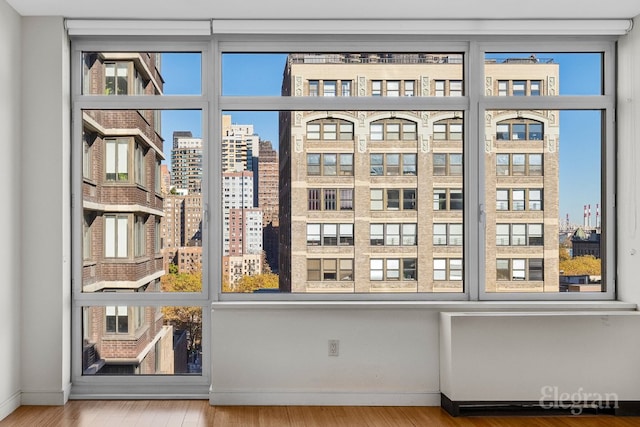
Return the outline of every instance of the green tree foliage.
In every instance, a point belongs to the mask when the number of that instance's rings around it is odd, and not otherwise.
[[[559,266],[560,271],[562,271],[564,275],[601,275],[601,260],[591,255],[587,255],[564,259],[561,255]]]
[[[190,336],[188,350],[194,350],[200,345],[202,337],[202,307],[163,307],[162,310],[164,318],[164,323],[173,325],[176,330],[186,330]],[[163,292],[200,292],[202,289],[202,276],[201,272],[191,273],[179,273],[175,272],[171,273],[172,269],[170,267],[170,274],[163,276],[161,280]]]

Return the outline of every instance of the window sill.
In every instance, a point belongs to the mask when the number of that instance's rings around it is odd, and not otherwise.
[[[639,308],[636,304],[617,301],[473,301],[218,301],[212,303],[212,308],[216,310],[233,309],[377,309],[420,309],[438,311],[523,311],[542,312],[571,311],[635,311]]]

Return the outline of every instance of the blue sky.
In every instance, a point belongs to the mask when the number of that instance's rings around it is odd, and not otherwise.
[[[595,207],[600,201],[601,124],[599,111],[561,111],[560,119],[560,216],[563,220],[568,213],[572,223],[583,224],[583,205],[591,204],[592,218],[591,224],[595,224]],[[223,95],[234,96],[279,96],[286,56],[282,54],[229,54],[223,56]],[[601,56],[596,53],[572,54],[548,53],[535,53],[538,58],[551,58],[560,65],[560,95],[588,95],[601,93]],[[199,54],[185,53],[163,54],[162,72],[165,82],[164,89],[166,94],[188,95],[201,93],[201,58]],[[264,140],[271,140],[277,148],[278,134],[278,112],[255,112],[246,111],[242,112],[228,112],[232,117],[233,124],[253,124],[255,132]],[[163,136],[169,145],[175,130],[190,130],[196,138],[202,135],[203,118],[200,111],[172,111],[163,113]],[[487,54],[493,58],[514,57],[518,54]],[[528,57],[530,53],[520,55]]]

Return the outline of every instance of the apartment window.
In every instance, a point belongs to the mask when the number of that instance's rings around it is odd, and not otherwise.
[[[391,97],[396,97],[400,96],[400,81],[386,81],[386,96]]]
[[[460,80],[453,80],[449,82],[449,88],[450,86],[449,92],[449,96],[462,96],[462,81]]]
[[[499,82],[498,80],[498,96],[507,96],[508,94],[508,81],[504,80],[500,80]]]
[[[537,80],[534,80],[530,81],[530,95],[533,96],[540,96],[541,94],[541,81]]]
[[[105,68],[105,95],[128,95],[129,92],[128,87],[128,79],[130,62],[105,62],[104,66]]]
[[[499,176],[543,176],[543,154],[530,154],[516,153],[512,154],[500,153],[496,155],[496,174]]]
[[[145,218],[142,216],[136,215],[134,225],[134,255],[137,257],[145,255],[146,251],[145,249],[146,243],[145,222]]]
[[[134,152],[135,156],[135,179],[137,184],[141,185],[145,185],[145,166],[144,162],[145,156],[145,149],[138,143],[136,143]]]
[[[439,80],[435,81],[435,96],[438,97],[444,97],[445,95],[445,81],[443,80]]]
[[[525,96],[526,94],[526,81],[522,80],[514,80],[512,84],[512,95],[515,96]]]
[[[511,241],[510,234],[510,224],[496,224],[496,246],[510,246]]]
[[[371,92],[372,97],[373,96],[382,96],[382,81],[380,80],[375,80],[371,82],[372,87]]]
[[[161,219],[157,216],[155,221],[154,236],[154,252],[157,254],[161,253],[162,249],[162,232]]]
[[[337,190],[335,189],[323,189],[323,195],[324,205],[323,210],[337,210]]]
[[[353,140],[353,124],[347,121],[332,119],[325,120],[320,120],[307,123],[306,128],[306,136],[308,141],[333,141],[340,140],[344,141],[349,140]]]
[[[507,189],[498,189],[496,192],[496,210],[499,211],[505,211],[509,210],[509,190]]]
[[[344,176],[353,176],[353,154],[339,154],[339,175]]]
[[[155,176],[154,189],[157,194],[160,194],[162,190],[162,175],[161,162],[158,160],[156,160],[155,169]]]
[[[308,210],[312,211],[316,211],[321,210],[321,196],[322,190],[320,189],[309,189],[308,192]]]
[[[83,260],[88,260],[92,258],[92,239],[91,226],[93,222],[93,214],[84,214],[83,219]]]
[[[433,281],[462,281],[462,260],[458,258],[435,258],[433,261]]]
[[[528,189],[529,199],[529,210],[534,211],[538,211],[543,210],[542,203],[542,197],[543,189]]]
[[[129,181],[129,138],[116,138],[114,139],[105,139],[105,145],[106,149],[105,153],[106,175],[106,179],[109,181]]]
[[[323,236],[323,246],[337,246],[338,242],[338,231],[337,224],[322,224]]]
[[[337,86],[337,82],[334,80],[325,80],[323,83],[323,96],[334,97],[336,96]]]
[[[337,154],[323,154],[323,176],[333,176],[337,175]]]
[[[340,210],[352,210],[353,208],[353,189],[349,188],[345,189],[341,189],[339,190],[340,198]]]
[[[433,139],[436,141],[461,141],[463,132],[463,124],[461,119],[448,119],[450,120],[445,120],[434,123],[433,128]]]
[[[403,154],[402,157],[403,166],[402,173],[404,175],[416,175],[417,171],[416,154]]]
[[[313,96],[314,97],[318,96],[319,92],[319,81],[317,80],[309,80],[309,96]]]
[[[107,333],[120,334],[129,334],[128,306],[105,306],[105,328]]]
[[[312,246],[320,246],[322,241],[321,236],[321,224],[307,224],[307,245]]]
[[[519,121],[502,122],[498,123],[496,129],[496,139],[499,140],[522,141],[526,140],[531,141],[538,140],[542,140],[543,136],[543,124],[539,122],[530,120],[517,120]]]
[[[82,161],[83,169],[83,178],[89,179],[93,179],[92,168],[93,164],[92,159],[92,145],[96,135],[92,135],[88,132],[83,131],[83,163]]]
[[[129,219],[127,215],[105,215],[104,218],[105,228],[104,233],[105,253],[105,257],[110,258],[128,258],[128,239],[129,231],[128,229]]]
[[[516,258],[510,258],[508,259],[500,259],[496,260],[497,269],[496,274],[497,280],[502,281],[540,281],[544,280],[543,265],[544,262],[542,258],[526,258],[522,259]]]
[[[371,141],[381,141],[385,140],[390,141],[415,141],[417,138],[416,123],[406,120],[399,121],[392,119],[380,121],[371,123],[370,128],[370,137]]]
[[[404,83],[404,96],[414,96],[415,94],[415,82],[411,80],[405,80]]]
[[[454,223],[433,223],[433,244],[437,246],[461,246],[463,243],[463,229],[462,224]]]
[[[353,224],[338,224],[338,245],[343,246],[354,246],[354,237]]]
[[[399,154],[391,153],[387,154],[377,153],[372,153],[370,156],[370,176],[381,176],[385,175],[389,176],[406,175],[416,175],[416,154]]]
[[[462,158],[462,154],[456,153],[452,153],[448,154],[444,153],[433,153],[433,174],[436,176],[461,176],[463,171]]]
[[[416,258],[411,258],[404,259],[398,258],[388,258],[384,259],[372,258],[370,261],[370,281],[415,281],[417,278]]]
[[[433,204],[433,210],[462,210],[463,206],[463,194],[461,189],[434,189]]]
[[[342,80],[341,83],[341,94],[343,97],[347,97],[351,96],[351,81],[346,80]]]
[[[312,176],[317,176],[321,175],[321,154],[317,153],[311,153],[307,155],[307,175]]]
[[[406,223],[404,224],[394,223],[388,224],[370,224],[370,246],[380,246],[384,245],[389,246],[415,246],[417,243],[417,225],[414,223]]]
[[[327,281],[331,282],[338,281],[353,281],[353,259],[335,258],[323,258],[321,259],[307,259],[307,277],[308,281]]]

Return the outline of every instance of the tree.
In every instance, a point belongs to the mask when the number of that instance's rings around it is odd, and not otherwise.
[[[266,273],[250,276],[242,276],[233,286],[223,281],[223,292],[229,292],[252,293],[259,289],[278,289],[279,285],[279,279],[278,275],[271,273]]]
[[[186,330],[189,335],[188,351],[193,351],[200,345],[202,337],[202,307],[163,307],[162,310],[165,324],[172,324],[176,330]],[[162,277],[161,282],[163,292],[200,292],[202,289],[202,273],[200,271],[193,273],[171,273]]]
[[[601,275],[601,260],[591,255],[587,255],[566,259],[560,259],[559,268],[563,273],[565,275]]]

